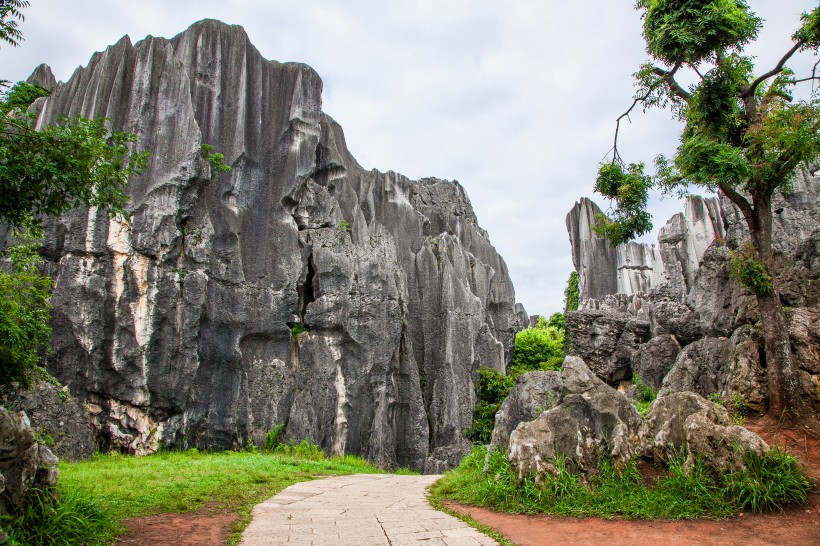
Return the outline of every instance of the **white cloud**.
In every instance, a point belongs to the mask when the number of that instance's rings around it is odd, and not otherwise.
[[[393,169],[411,177],[434,176],[459,180],[465,186],[482,224],[509,265],[518,297],[530,312],[550,313],[562,307],[563,287],[572,267],[564,217],[578,197],[591,195],[597,165],[611,147],[615,118],[628,107],[633,90],[630,76],[645,58],[634,1],[602,2],[450,0],[360,1],[304,0],[300,2],[247,0],[191,1],[33,0],[22,28],[27,39],[20,48],[0,48],[4,79],[23,80],[40,61],[51,65],[59,79],[67,79],[75,67],[86,64],[92,53],[129,34],[134,42],[148,35],[172,37],[197,20],[209,17],[244,26],[254,44],[266,58],[308,63],[324,78],[324,109],[344,127],[350,150],[365,168]],[[623,155],[629,160],[650,162],[657,153],[674,151],[678,128],[667,112],[635,113],[622,132]],[[753,0],[749,3],[769,22],[753,51],[762,65],[771,65],[786,50],[799,13],[817,5],[813,0]],[[681,207],[676,202],[652,200],[656,228]]]

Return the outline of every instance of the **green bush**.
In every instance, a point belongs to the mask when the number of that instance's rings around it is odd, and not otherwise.
[[[280,444],[279,438],[284,427],[284,424],[276,424],[265,436],[265,451],[274,451]]]
[[[35,367],[39,359],[38,351],[49,342],[51,331],[48,322],[50,315],[50,305],[48,299],[52,283],[51,279],[40,274],[37,268],[41,261],[38,251],[40,241],[38,230],[20,229],[14,231],[15,244],[6,250],[5,254],[8,259],[7,270],[0,270],[0,387],[7,388],[15,381],[24,387],[28,384],[29,375]]]
[[[746,507],[755,512],[778,510],[782,511],[782,507],[792,503],[805,504],[813,483],[802,471],[795,457],[776,447],[762,456],[752,452],[744,454],[744,461],[747,467],[745,471],[730,473],[724,477],[726,492],[740,509]]]
[[[657,398],[657,391],[652,386],[644,384],[642,378],[637,374],[633,374],[632,378],[632,382],[636,389],[633,403],[641,414],[645,416],[650,404]]]
[[[765,264],[761,261],[757,252],[751,243],[747,242],[736,251],[732,252],[729,265],[729,272],[732,279],[736,282],[747,288],[753,293],[759,295],[766,295],[771,293],[773,285],[772,282],[772,277]]]
[[[511,366],[510,374],[516,376],[527,371],[540,370],[554,370],[559,369],[564,356],[563,346],[564,342],[564,332],[553,326],[548,326],[545,320],[535,327],[526,329],[516,334]]]
[[[567,282],[567,286],[564,293],[565,301],[565,313],[573,312],[578,310],[580,301],[579,284],[579,278],[576,271],[572,271]]]
[[[306,438],[299,443],[291,441],[286,444],[279,444],[275,449],[274,454],[302,459],[316,461],[324,459],[324,452],[317,445],[310,443]]]
[[[493,369],[484,367],[479,370],[475,388],[479,400],[473,411],[473,423],[465,432],[465,436],[475,443],[485,444],[490,442],[495,420],[495,415],[515,382],[515,378],[500,373]]]

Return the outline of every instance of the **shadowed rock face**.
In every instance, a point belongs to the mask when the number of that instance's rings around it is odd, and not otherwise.
[[[57,282],[49,370],[89,405],[104,446],[144,454],[163,444],[215,449],[243,446],[249,437],[258,444],[276,423],[285,423],[285,439],[308,439],[333,453],[359,453],[379,465],[441,468],[433,453],[466,449],[462,432],[470,423],[474,403],[473,374],[481,364],[503,371],[523,310],[516,313],[513,290],[505,264],[479,226],[463,188],[458,183],[431,179],[412,181],[393,172],[364,171],[348,151],[341,128],[321,110],[321,79],[308,65],[264,60],[240,27],[204,20],[171,40],[148,37],[133,46],[127,36],[92,59],[49,97],[35,104],[43,123],[51,123],[62,113],[109,117],[111,127],[140,134],[139,148],[153,152],[148,170],[129,184],[131,219],[121,223],[93,210],[75,210],[49,225],[45,252]],[[202,143],[212,144],[233,168],[214,177],[199,152]],[[296,326],[310,330],[292,336]]]

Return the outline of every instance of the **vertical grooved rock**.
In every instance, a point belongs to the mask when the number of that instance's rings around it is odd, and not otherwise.
[[[171,39],[149,37],[133,45],[127,37],[100,53],[39,104],[40,124],[52,123],[61,113],[108,117],[112,128],[138,133],[139,149],[153,152],[147,172],[129,182],[131,219],[122,223],[94,210],[74,210],[49,224],[45,253],[58,281],[54,297],[54,347],[47,366],[72,392],[94,404],[96,426],[104,447],[145,453],[160,445],[231,448],[262,439],[277,424],[285,424],[283,439],[315,442],[327,451],[362,454],[379,465],[437,469],[453,464],[470,447],[463,437],[474,403],[473,377],[480,364],[503,371],[524,312],[516,307],[507,267],[479,225],[462,185],[432,178],[414,181],[394,172],[364,171],[348,151],[341,127],[321,110],[322,80],[308,65],[264,60],[241,28],[206,19]],[[204,143],[213,145],[233,168],[228,173],[213,173],[198,152]]]

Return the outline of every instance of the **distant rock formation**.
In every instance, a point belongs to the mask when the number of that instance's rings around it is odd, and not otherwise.
[[[284,422],[284,440],[310,440],[331,453],[356,453],[381,466],[408,466],[435,472],[455,463],[470,447],[461,432],[470,425],[475,398],[472,377],[481,365],[504,371],[516,331],[525,326],[526,311],[516,306],[507,267],[479,225],[462,185],[432,178],[413,181],[394,172],[365,171],[348,152],[341,127],[321,110],[322,81],[308,65],[264,60],[241,28],[206,19],[171,40],[149,37],[133,45],[127,36],[94,57],[51,95],[33,105],[44,125],[64,114],[108,117],[111,127],[140,135],[139,148],[153,152],[148,170],[129,184],[131,218],[123,223],[94,210],[76,210],[49,224],[45,255],[54,278],[53,349],[46,367],[90,408],[103,448],[147,454],[161,445],[221,449],[263,443],[266,432]],[[215,176],[199,152],[205,142],[223,153],[232,171]],[[33,78],[51,81],[50,70],[40,66]]]
[[[728,267],[731,251],[748,239],[748,231],[738,209],[724,196],[708,198],[693,196],[687,200],[685,211],[672,217],[659,232],[658,260],[648,260],[639,284],[622,284],[621,255],[641,255],[647,245],[622,245],[615,249],[603,249],[604,241],[589,228],[590,220],[600,209],[587,199],[580,200],[566,218],[581,287],[581,310],[566,317],[570,354],[581,356],[598,376],[613,385],[638,373],[646,384],[662,389],[662,394],[691,390],[702,395],[740,393],[754,409],[766,408],[765,354],[756,326],[758,314],[755,296],[729,278]],[[803,393],[820,410],[820,222],[820,179],[816,167],[799,169],[791,189],[774,197],[773,243],[777,256],[776,271]],[[644,289],[634,289],[643,282]]]
[[[619,293],[630,295],[640,292],[647,292],[662,274],[661,259],[655,247],[633,242],[613,248],[604,238],[596,233],[592,228],[596,223],[595,216],[603,213],[597,205],[587,198],[582,198],[567,215],[566,222],[572,249],[573,263],[579,277],[579,293],[581,301],[588,299],[599,299],[607,295]]]

